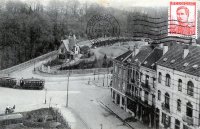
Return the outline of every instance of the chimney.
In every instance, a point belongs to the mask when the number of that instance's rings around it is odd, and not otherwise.
[[[139,49],[135,47],[134,48],[132,56],[134,56],[138,54],[139,53]]]
[[[161,48],[163,48],[163,43],[160,43],[159,46]]]
[[[168,50],[168,46],[164,46],[163,49],[163,56]]]
[[[137,55],[139,53],[139,49],[137,47],[135,50],[135,55]]]
[[[183,57],[184,59],[189,53],[188,45],[184,48]]]

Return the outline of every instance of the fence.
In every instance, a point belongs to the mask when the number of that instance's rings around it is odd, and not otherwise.
[[[57,50],[55,51],[53,51],[38,57],[33,59],[20,64],[14,66],[6,69],[1,70],[0,73],[1,74],[7,74],[11,73],[15,71],[24,69],[34,64],[35,63],[51,57],[56,55],[57,54]]]
[[[70,75],[77,74],[92,74],[96,75],[100,74],[111,73],[112,69],[113,69],[112,67],[108,68],[101,68],[85,69],[69,70],[53,70],[47,67],[43,66],[41,68],[40,66],[37,70],[42,73],[44,73],[56,75],[60,75],[67,74],[69,73]]]

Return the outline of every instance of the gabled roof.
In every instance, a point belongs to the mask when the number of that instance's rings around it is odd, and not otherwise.
[[[63,40],[62,41],[66,49],[67,50],[69,51],[69,40],[67,39]]]
[[[183,59],[184,49],[188,46],[184,44],[180,44],[174,43],[174,45],[170,48],[169,49],[160,59],[157,63],[157,65],[160,65],[171,69],[175,69],[175,70],[189,74],[197,76],[200,76],[200,47],[198,46],[196,46],[188,45],[189,52],[187,56],[184,58]]]
[[[160,48],[156,48],[149,54],[151,55],[148,55],[146,59],[143,61],[142,66],[155,70],[156,70],[156,62],[161,58],[163,54],[163,50]]]
[[[141,63],[145,60],[148,55],[152,52],[153,48],[150,46],[145,46],[141,47],[141,48],[138,54],[132,58],[132,63],[139,63],[137,62]]]
[[[134,51],[129,50],[128,51],[117,57],[114,59],[120,62],[123,62],[130,57],[132,57],[132,52]]]

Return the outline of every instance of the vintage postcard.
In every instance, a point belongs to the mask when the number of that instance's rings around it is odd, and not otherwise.
[[[0,112],[0,129],[200,129],[200,37],[199,33],[200,17],[200,0],[0,0]]]

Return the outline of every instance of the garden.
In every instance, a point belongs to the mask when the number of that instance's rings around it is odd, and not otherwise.
[[[35,110],[27,112],[25,112],[19,113],[23,116],[21,121],[22,122],[13,124],[5,125],[0,124],[0,129],[70,129],[70,128],[68,124],[64,119],[61,114],[57,109],[49,108],[43,108],[41,109]],[[11,119],[5,123],[14,123],[13,121],[17,122],[16,121],[15,119]]]

